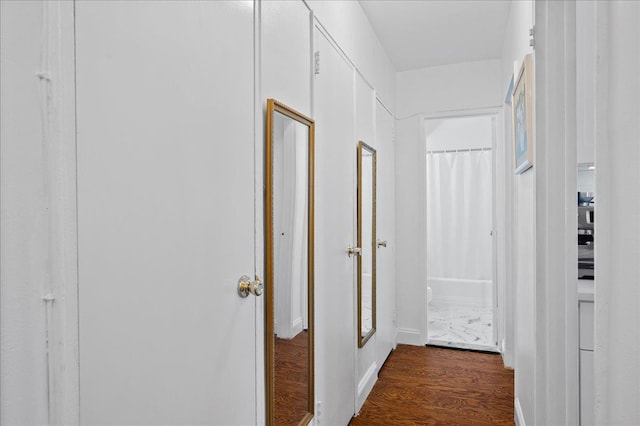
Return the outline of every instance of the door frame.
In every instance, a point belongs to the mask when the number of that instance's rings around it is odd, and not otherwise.
[[[492,128],[493,135],[492,146],[492,230],[493,234],[492,243],[492,278],[493,318],[493,335],[497,350],[501,350],[498,344],[504,336],[498,325],[504,322],[504,298],[499,295],[504,293],[504,283],[498,283],[497,259],[498,255],[496,232],[497,225],[496,220],[496,191],[498,184],[496,173],[496,164],[499,159],[495,157],[500,134],[497,130],[503,127],[501,111],[501,107],[487,107],[485,108],[475,108],[444,111],[420,115],[420,155],[425,161],[420,162],[420,197],[419,201],[420,221],[420,232],[422,236],[420,240],[420,250],[421,258],[425,260],[420,270],[421,290],[421,320],[420,337],[422,344],[426,345],[428,340],[427,280],[428,273],[426,259],[427,253],[427,237],[426,220],[427,208],[426,185],[427,180],[426,159],[427,152],[426,141],[426,120],[482,116],[488,116],[493,119]]]
[[[254,274],[264,282],[265,272],[264,232],[265,194],[265,169],[266,111],[266,103],[263,97],[262,89],[261,62],[262,47],[261,42],[261,1],[253,0],[254,74],[254,163],[253,168],[254,174]],[[265,304],[265,297],[255,297],[255,369],[256,375],[255,379],[256,425],[266,424],[266,400],[267,396],[265,370],[265,326],[266,319]]]

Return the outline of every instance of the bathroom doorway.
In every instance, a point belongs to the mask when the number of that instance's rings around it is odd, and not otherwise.
[[[427,313],[427,344],[432,345],[489,351],[497,351],[496,321],[496,293],[494,281],[493,204],[493,150],[496,132],[496,114],[425,119],[426,151]]]

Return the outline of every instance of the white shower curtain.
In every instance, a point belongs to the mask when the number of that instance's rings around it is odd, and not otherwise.
[[[427,153],[427,256],[428,276],[435,278],[474,280],[492,280],[491,261],[492,245],[491,241],[492,217],[492,152],[489,150]]]

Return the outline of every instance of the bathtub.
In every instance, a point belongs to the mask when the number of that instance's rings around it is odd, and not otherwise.
[[[468,305],[473,307],[490,308],[493,304],[493,288],[492,281],[488,280],[470,280],[433,277],[427,279],[427,285],[431,289],[432,299],[432,303],[442,302]]]

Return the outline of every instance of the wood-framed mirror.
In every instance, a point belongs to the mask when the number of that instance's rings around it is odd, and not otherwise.
[[[358,347],[362,348],[376,331],[376,168],[377,154],[375,149],[359,140],[357,148],[357,246],[362,248],[357,261],[357,280],[358,334]]]
[[[266,425],[305,425],[310,423],[314,414],[314,120],[273,99],[267,99],[265,167],[265,273],[265,305]]]

